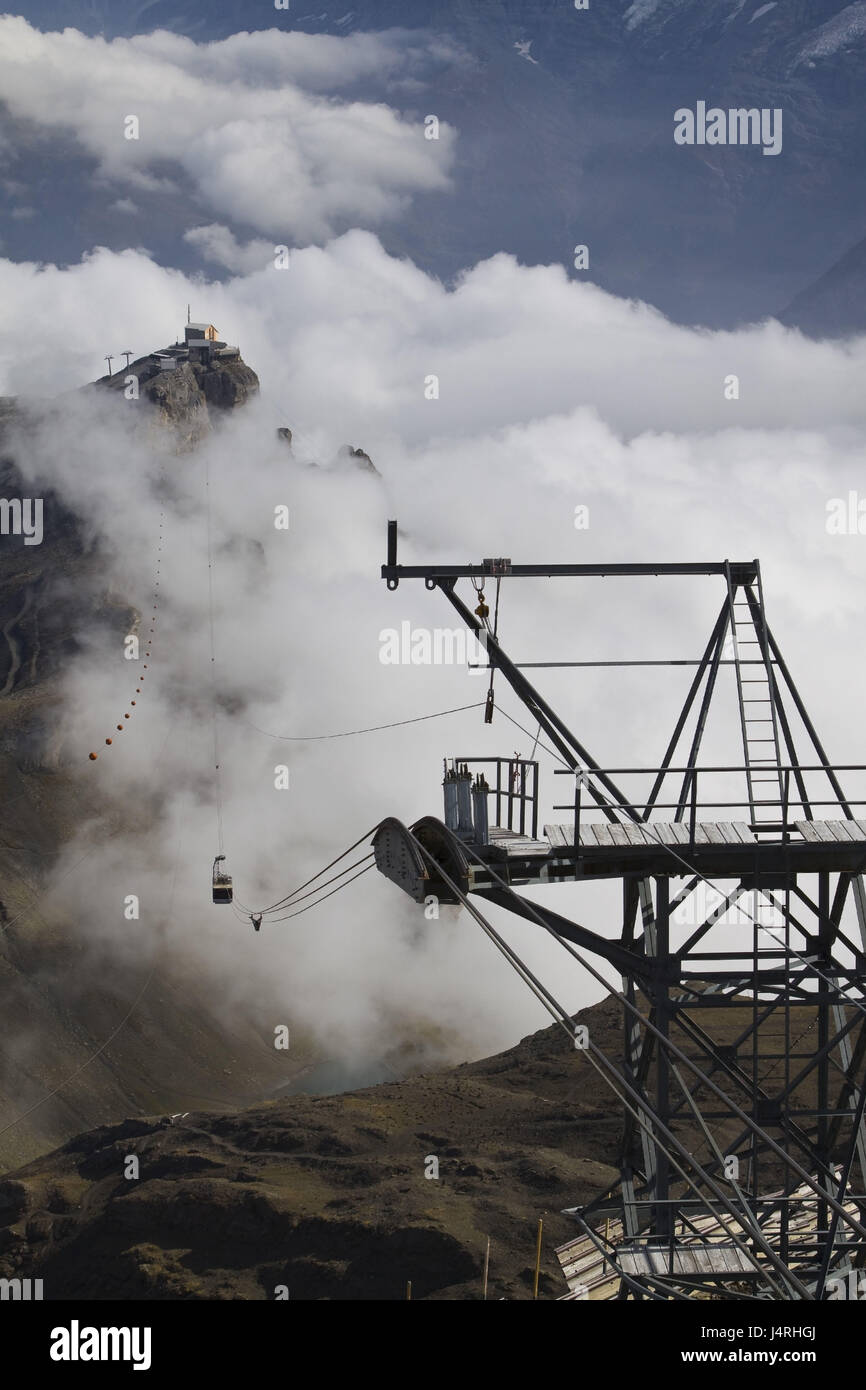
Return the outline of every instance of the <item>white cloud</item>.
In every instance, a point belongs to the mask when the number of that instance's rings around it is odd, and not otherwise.
[[[400,213],[413,195],[447,188],[455,133],[443,123],[438,141],[424,139],[423,117],[408,119],[386,105],[323,95],[375,72],[386,75],[450,57],[445,45],[421,44],[400,32],[335,39],[279,32],[237,35],[205,46],[164,32],[108,42],[70,30],[43,34],[18,17],[0,17],[0,88],[11,113],[41,127],[74,133],[82,147],[98,159],[100,177],[145,191],[171,191],[174,180],[153,168],[171,161],[183,170],[200,201],[281,241],[317,241],[346,225],[377,225]]]
[[[184,235],[184,240],[196,247],[204,259],[240,274],[252,273],[265,267],[274,267],[276,247],[273,242],[255,239],[241,245],[230,229],[220,224],[210,224],[190,229]]]
[[[98,251],[68,271],[0,262],[0,297],[26,334],[2,340],[0,393],[25,388],[57,393],[97,373],[108,348],[150,349],[176,336],[188,303],[240,347],[262,378],[262,400],[235,416],[208,448],[215,531],[219,687],[236,711],[221,722],[227,849],[243,902],[273,902],[387,813],[410,819],[439,809],[442,754],[528,751],[531,742],[500,717],[486,727],[479,712],[337,742],[285,744],[256,732],[311,735],[391,722],[482,699],[480,684],[458,669],[381,666],[379,632],[401,624],[455,627],[443,596],[406,582],[392,595],[379,578],[387,517],[400,518],[402,559],[460,560],[502,553],[525,561],[761,558],[768,614],[832,758],[864,763],[860,702],[865,663],[859,643],[866,537],[827,535],[826,501],[863,487],[865,342],[815,344],[773,323],[734,333],[695,332],[567,277],[559,267],[524,268],[503,254],[473,268],[451,289],[385,252],[372,234],[359,231],[293,255],[291,270],[264,268],[215,285],[158,267],[141,253]],[[108,936],[129,861],[161,886],[173,866],[178,825],[184,828],[174,938],[222,963],[225,994],[247,990],[267,1017],[280,1000],[292,1021],[319,1028],[334,1051],[374,1053],[432,1023],[460,1033],[466,1052],[490,1050],[547,1021],[466,920],[421,924],[399,892],[372,873],[313,913],[255,936],[202,897],[216,832],[211,795],[203,456],[173,460],[158,650],[148,695],[119,745],[91,768],[109,803],[129,793],[169,801],[129,860],[109,849],[85,880],[63,879]],[[715,581],[605,581],[504,585],[499,631],[519,660],[698,656],[723,596]],[[143,607],[152,575],[156,514],[153,450],[96,414],[93,401],[66,404],[62,431],[48,433],[39,465],[93,522],[106,546],[106,583]],[[602,762],[651,764],[660,754],[691,673],[598,670],[537,674],[538,683]],[[65,674],[64,747],[82,768],[129,693],[117,654],[97,644]],[[507,925],[508,936],[572,1008],[598,994],[530,928]],[[562,912],[615,922],[616,892],[567,888],[549,891]],[[736,705],[729,688],[728,720],[710,734],[710,755],[736,750]],[[382,479],[332,460],[346,441],[369,450]],[[291,507],[292,531],[277,534],[270,519],[278,502]],[[290,763],[292,792],[273,790],[274,765]],[[543,791],[546,813],[561,791],[546,764]],[[528,717],[498,681],[497,700],[524,723]],[[281,423],[295,429],[294,456],[274,436]],[[573,529],[575,505],[590,507],[590,529]],[[725,400],[724,378],[739,375],[740,400]],[[439,376],[439,400],[424,399],[424,378]],[[210,251],[220,246],[218,229],[207,228]]]
[[[140,210],[137,204],[131,198],[122,198],[113,202],[110,206],[110,210],[131,215],[137,214]]]

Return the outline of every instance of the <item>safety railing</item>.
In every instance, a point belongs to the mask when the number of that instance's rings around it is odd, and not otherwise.
[[[454,767],[466,766],[471,770],[478,768],[493,769],[493,776],[487,778],[490,785],[489,797],[493,799],[494,814],[491,818],[491,824],[536,839],[538,827],[538,762],[516,757],[509,758],[497,757],[460,757],[453,760]]]

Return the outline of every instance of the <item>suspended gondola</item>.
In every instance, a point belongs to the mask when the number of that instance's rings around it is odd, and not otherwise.
[[[231,904],[233,900],[232,878],[219,867],[224,864],[225,855],[219,854],[213,862],[212,881],[212,895],[214,904]]]

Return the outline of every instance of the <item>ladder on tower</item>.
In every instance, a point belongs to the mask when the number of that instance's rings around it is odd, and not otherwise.
[[[743,746],[748,799],[753,828],[775,828],[785,817],[784,799],[773,668],[767,640],[760,572],[757,567],[754,584],[741,581],[735,585],[731,579],[730,566],[726,566],[731,634]]]

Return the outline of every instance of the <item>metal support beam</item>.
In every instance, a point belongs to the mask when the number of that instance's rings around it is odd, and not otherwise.
[[[811,1298],[845,1262],[866,1263],[866,898],[861,824],[849,825],[866,801],[846,799],[837,773],[863,767],[831,765],[766,621],[759,563],[519,565],[501,557],[467,565],[399,566],[396,522],[390,522],[384,577],[392,590],[403,579],[421,578],[444,595],[542,731],[568,771],[589,774],[575,797],[576,825],[590,796],[607,824],[572,844],[552,834],[550,855],[534,842],[485,846],[483,859],[464,836],[468,891],[550,931],[596,982],[615,992],[591,960],[610,966],[621,977],[622,1053],[616,1065],[592,1043],[592,1063],[618,1096],[624,1118],[618,1215],[626,1242],[653,1241],[672,1255],[665,1275],[623,1280],[622,1295],[692,1297],[697,1288],[674,1257],[677,1239],[701,1240],[699,1213],[712,1209],[743,1231],[733,1243],[755,1263],[765,1297]],[[512,662],[494,636],[455,592],[459,578],[601,577],[716,576],[728,590],[700,661]],[[601,767],[522,671],[525,666],[697,664],[659,767]],[[586,880],[622,876],[622,925],[613,940],[516,894],[512,883]],[[701,742],[717,697],[719,668],[735,665],[744,765],[699,768]],[[727,881],[720,905],[682,934],[673,913],[702,882],[702,872]],[[692,834],[653,841],[651,816],[669,808],[660,798],[666,777],[682,776],[674,824],[689,819]],[[713,817],[698,816],[700,790],[707,772],[745,776],[747,797],[700,803]],[[485,930],[568,1032],[561,1007],[488,923]],[[858,949],[841,928],[848,887],[852,885],[861,941]],[[625,796],[614,777],[643,773],[652,776],[650,792]],[[707,1162],[682,1144],[684,1124],[694,1125],[711,1153]],[[726,922],[725,911],[749,892],[754,902],[746,921]],[[749,647],[729,662],[722,652],[729,625]],[[696,720],[684,768],[673,766],[691,720]],[[726,1157],[749,1159],[743,1179],[725,1173]],[[806,780],[811,773],[823,773],[835,800]],[[799,755],[804,731],[818,761],[813,765]],[[797,877],[818,875],[814,902]],[[585,1213],[607,1214],[613,1199],[599,1199]],[[430,868],[449,882],[447,868],[431,856]],[[455,896],[478,919],[464,886]],[[748,807],[746,833],[731,810]],[[600,1250],[603,1245],[587,1221],[586,1236]],[[860,1191],[850,1181],[856,1167]]]

